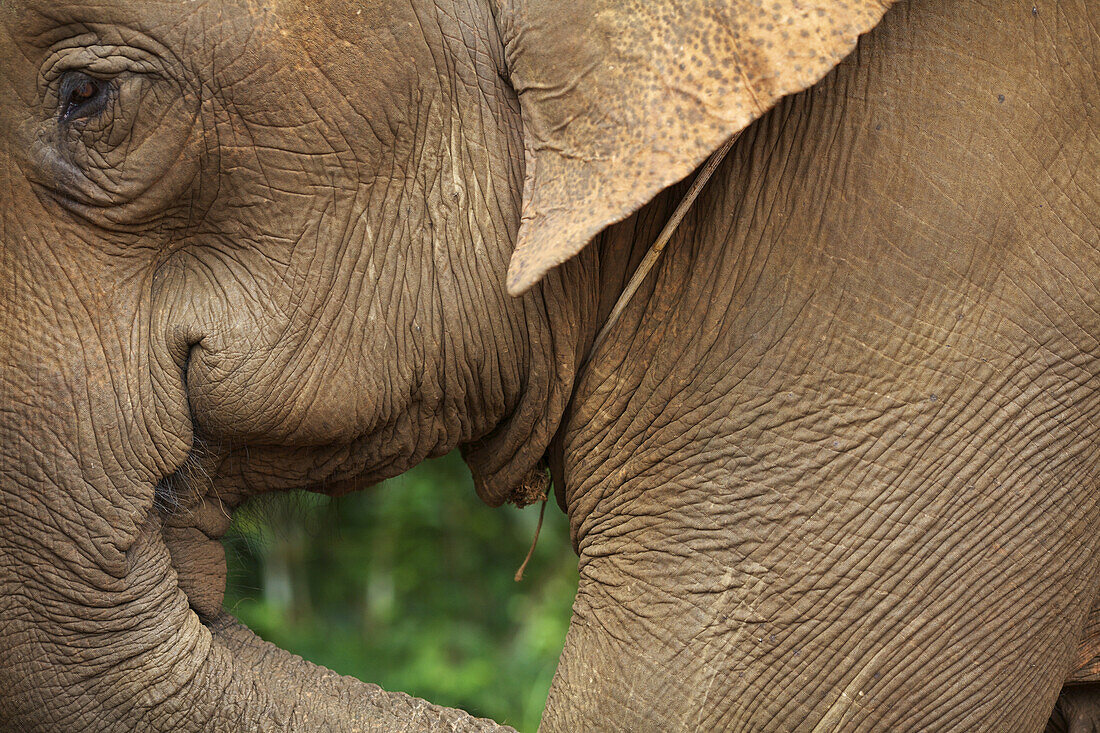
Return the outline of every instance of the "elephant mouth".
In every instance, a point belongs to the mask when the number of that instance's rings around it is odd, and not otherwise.
[[[159,515],[162,536],[169,552],[180,590],[184,592],[191,607],[204,622],[221,617],[227,574],[225,554],[221,539],[229,529],[234,505],[220,495],[211,478],[219,457],[201,441],[196,440],[196,447],[179,469],[157,482],[154,493],[155,513]]]
[[[212,478],[219,464],[224,458],[224,453],[209,441],[195,433],[192,438],[192,446],[185,459],[173,472],[162,477],[154,486],[153,507],[163,516],[171,516],[188,512],[206,494],[216,494]]]
[[[204,620],[213,619],[221,613],[227,575],[227,571],[224,548],[218,537],[212,537],[197,527],[180,527],[164,526],[162,531],[177,577],[178,587],[184,592],[192,609]]]

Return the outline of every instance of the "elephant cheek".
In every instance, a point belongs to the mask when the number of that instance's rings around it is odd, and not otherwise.
[[[179,587],[185,593],[192,608],[201,618],[213,618],[221,612],[226,580],[226,566],[224,548],[220,542],[209,537],[200,530],[193,527],[178,528],[174,527],[164,527],[163,535],[177,573]]]

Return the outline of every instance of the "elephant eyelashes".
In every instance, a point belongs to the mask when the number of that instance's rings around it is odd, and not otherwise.
[[[64,78],[61,89],[61,120],[66,122],[82,118],[89,118],[101,112],[106,104],[107,98],[108,83],[81,73],[73,73]]]

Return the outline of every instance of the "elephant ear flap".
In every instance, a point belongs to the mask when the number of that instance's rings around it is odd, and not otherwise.
[[[498,19],[513,85],[519,96],[523,122],[526,166],[521,224],[508,275],[508,291],[518,295],[534,285],[548,270],[574,256],[603,228],[630,215],[664,188],[685,177],[726,140],[760,116],[780,98],[813,85],[853,49],[859,35],[877,25],[891,0],[503,0]]]

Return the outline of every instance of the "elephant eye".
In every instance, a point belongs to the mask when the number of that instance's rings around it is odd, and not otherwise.
[[[109,86],[108,82],[94,78],[83,73],[76,72],[68,75],[63,79],[60,96],[61,100],[61,121],[71,121],[76,119],[92,117],[102,111],[106,104]]]

